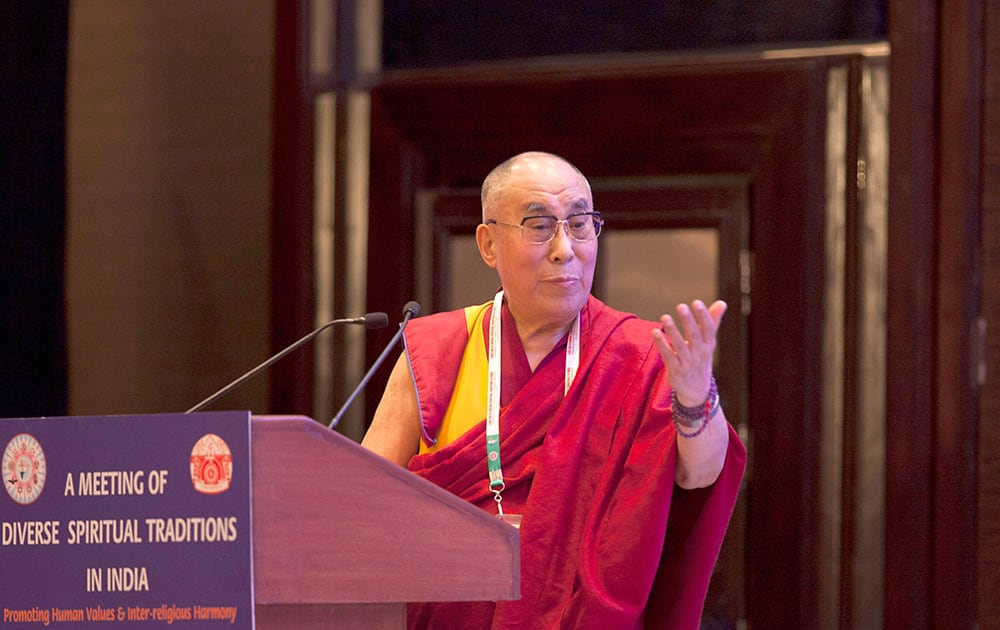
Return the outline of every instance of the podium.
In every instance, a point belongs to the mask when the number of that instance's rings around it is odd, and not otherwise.
[[[202,627],[208,621],[239,628],[250,628],[251,608],[258,629],[404,628],[408,602],[495,601],[520,597],[519,532],[515,528],[309,418],[298,416],[253,416],[245,410],[202,413],[0,419],[0,567],[0,586],[5,594],[0,610],[0,624],[75,622],[76,627],[114,622],[127,627],[156,623],[175,628]]]
[[[261,630],[319,628],[405,628],[406,602],[509,600],[520,597],[519,533],[516,529],[437,486],[368,451],[347,438],[303,416],[253,416],[251,423],[253,554],[256,625]]]

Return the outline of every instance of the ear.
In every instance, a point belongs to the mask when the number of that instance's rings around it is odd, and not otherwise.
[[[481,256],[484,262],[491,268],[496,268],[496,262],[495,243],[492,236],[492,232],[487,224],[478,224],[476,232],[476,241]]]

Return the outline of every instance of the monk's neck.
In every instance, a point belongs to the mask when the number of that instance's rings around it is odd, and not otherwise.
[[[547,356],[561,339],[566,335],[573,323],[572,321],[560,326],[530,326],[519,322],[515,324],[532,373],[541,361]]]

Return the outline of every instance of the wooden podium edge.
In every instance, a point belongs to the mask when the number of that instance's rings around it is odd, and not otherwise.
[[[520,538],[518,530],[428,481],[361,447],[356,443],[305,416],[253,416],[251,424],[252,506],[255,600],[259,605],[354,604],[430,601],[495,601],[520,597]]]

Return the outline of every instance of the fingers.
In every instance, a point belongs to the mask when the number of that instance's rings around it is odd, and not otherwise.
[[[702,356],[707,355],[711,356],[714,352],[718,327],[727,308],[725,301],[718,300],[708,307],[700,300],[696,300],[690,305],[681,303],[676,307],[677,319],[666,313],[660,317],[661,329],[656,331],[656,337],[659,348],[665,359],[675,358],[683,361],[692,359],[692,355]]]
[[[703,344],[707,339],[711,339],[714,335],[714,325],[703,302],[696,300],[690,305],[681,303],[676,308],[679,317],[687,340],[691,343]]]
[[[677,357],[672,343],[666,333],[664,328],[652,330],[654,342],[665,363],[670,367],[677,362]]]
[[[728,307],[725,301],[719,300],[715,301],[710,307],[706,307],[704,303],[700,300],[695,300],[690,307],[683,304],[677,306],[679,312],[683,309],[689,312],[693,312],[694,317],[692,321],[697,321],[701,333],[704,338],[709,338],[714,336]]]
[[[661,333],[669,347],[670,351],[676,356],[679,351],[685,351],[687,348],[687,342],[684,337],[681,329],[670,315],[665,314],[660,318],[662,328]]]
[[[682,334],[690,343],[713,344],[722,318],[727,309],[727,304],[721,300],[717,300],[709,308],[700,300],[695,300],[691,305],[680,303],[676,308],[682,329]]]
[[[676,319],[667,313],[660,318],[661,328],[652,330],[654,341],[669,372],[670,384],[681,400],[702,401],[709,387],[718,328],[727,309],[726,302],[719,300],[707,307],[700,299],[689,304],[679,304],[676,308]]]
[[[708,308],[708,312],[714,323],[716,330],[717,330],[725,313],[728,308],[728,304],[721,300],[717,300]]]
[[[677,320],[668,314],[661,315],[660,321],[665,338],[675,351],[679,350],[681,346],[696,343],[704,344],[713,342],[722,319],[728,307],[725,301],[717,300],[709,308],[700,300],[695,300],[690,305],[682,303],[676,306]]]

